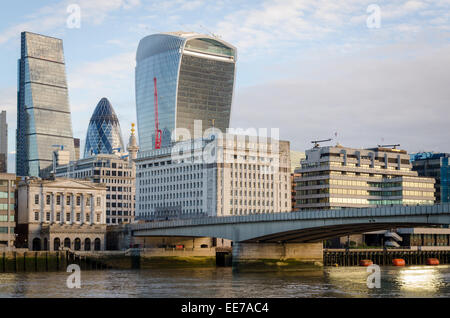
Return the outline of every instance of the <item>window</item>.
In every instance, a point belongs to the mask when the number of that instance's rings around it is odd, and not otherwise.
[[[66,213],[66,222],[70,222],[71,218],[71,214],[70,213]]]
[[[34,216],[35,221],[39,221],[39,212],[36,212],[34,213],[35,217]]]
[[[99,214],[97,214],[97,222],[100,223],[100,221],[101,215]]]
[[[97,205],[98,207],[101,206],[101,197],[97,197]]]
[[[46,221],[49,222],[50,220],[50,212],[47,212],[46,215]]]
[[[37,193],[35,196],[35,204],[39,204],[39,196]]]
[[[76,199],[76,205],[79,206],[81,205],[81,196],[77,196]]]
[[[70,205],[71,203],[71,198],[69,194],[66,198],[66,205]]]
[[[78,213],[76,215],[76,221],[79,222],[81,221],[81,215],[82,214]]]
[[[46,195],[46,205],[50,205],[51,203],[51,195]]]
[[[61,214],[59,211],[56,215],[56,221],[59,222],[61,221]]]
[[[89,201],[91,201],[91,197],[88,196],[86,200],[86,206],[89,207],[91,202]]]
[[[56,203],[57,205],[61,205],[61,196],[59,195],[58,194],[56,200],[57,202]]]

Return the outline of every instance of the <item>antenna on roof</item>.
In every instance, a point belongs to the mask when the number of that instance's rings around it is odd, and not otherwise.
[[[394,149],[398,149],[396,148],[402,146],[399,144],[394,144],[392,145],[378,145],[378,147],[382,148],[386,148],[388,147]]]
[[[311,143],[315,144],[314,147],[314,148],[318,148],[320,146],[319,143],[324,142],[328,142],[332,140],[333,139],[328,139],[324,140],[319,140],[311,141]]]
[[[206,31],[209,35],[215,38],[220,39],[221,37],[221,36],[210,31],[206,28],[201,25],[199,26]]]

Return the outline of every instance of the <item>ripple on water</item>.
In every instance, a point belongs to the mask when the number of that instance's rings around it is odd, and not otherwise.
[[[0,274],[0,297],[51,297],[64,298],[103,297],[107,298],[144,297],[173,297],[178,298],[219,297],[234,298],[247,297],[266,298],[289,297],[450,297],[450,266],[443,265],[435,267],[424,266],[396,267],[381,267],[381,289],[368,289],[367,284],[367,267],[326,267],[322,271],[308,272],[281,272],[235,273],[229,268],[185,269],[165,269],[134,271],[82,271],[82,289],[68,289],[66,283],[69,273],[30,273]]]

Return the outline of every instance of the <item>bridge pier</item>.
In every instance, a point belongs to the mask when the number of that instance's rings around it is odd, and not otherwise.
[[[316,270],[322,268],[323,264],[323,242],[315,243],[251,243],[233,242],[232,261],[233,269],[238,271],[279,270]]]

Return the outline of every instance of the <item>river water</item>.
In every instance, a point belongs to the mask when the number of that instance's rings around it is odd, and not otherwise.
[[[382,267],[380,274],[381,288],[368,288],[367,279],[370,274],[365,267],[326,267],[322,270],[311,272],[288,272],[236,273],[229,268],[133,270],[81,271],[81,289],[69,289],[66,283],[69,273],[22,273],[8,274],[0,273],[0,297],[27,297],[31,298],[50,297],[65,298],[82,297],[112,297],[116,298],[135,297],[199,298],[197,297],[223,298],[326,297],[450,297],[450,265],[435,266]]]

